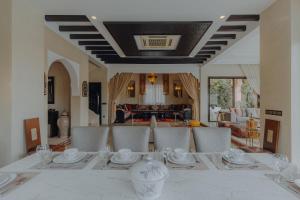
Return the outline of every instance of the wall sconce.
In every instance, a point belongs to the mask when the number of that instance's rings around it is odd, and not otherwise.
[[[182,85],[180,81],[174,80],[173,85],[174,96],[177,97],[182,97]]]
[[[129,97],[135,97],[135,81],[133,80],[131,80],[128,85],[127,88],[127,92]]]

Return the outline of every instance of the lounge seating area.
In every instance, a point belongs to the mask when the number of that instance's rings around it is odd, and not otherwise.
[[[163,119],[170,119],[183,120],[181,121],[187,120],[191,120],[192,118],[192,106],[188,104],[183,104],[161,105],[147,105],[127,104],[119,105],[121,104],[117,105],[116,118],[116,123],[123,123],[128,119],[142,119],[145,121],[149,121],[152,115],[155,115],[158,120]]]

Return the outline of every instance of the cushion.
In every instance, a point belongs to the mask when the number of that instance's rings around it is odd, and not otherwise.
[[[248,116],[251,117],[251,116],[255,118],[259,118],[259,117],[256,111],[256,108],[247,108]]]
[[[241,117],[242,116],[243,116],[242,110],[239,108],[235,108],[236,115]]]

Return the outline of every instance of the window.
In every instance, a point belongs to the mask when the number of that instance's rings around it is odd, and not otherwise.
[[[209,77],[208,94],[209,92],[209,109],[208,113],[209,121],[217,121],[217,116],[220,111],[229,111],[229,108],[235,107],[244,108],[250,108],[259,107],[259,97],[250,86],[246,78],[242,77]]]
[[[146,82],[146,89],[145,94],[143,97],[143,103],[149,105],[165,104],[165,96],[163,92],[163,85],[162,76],[160,75],[158,75],[157,82],[153,84],[150,83],[148,79]]]

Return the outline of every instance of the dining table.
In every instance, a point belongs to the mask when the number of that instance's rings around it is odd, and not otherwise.
[[[102,162],[102,157],[98,153],[88,152],[91,156],[86,160],[85,164],[75,168],[62,167],[58,168],[43,167],[39,168],[40,158],[36,153],[12,163],[0,169],[0,173],[13,173],[22,174],[31,173],[35,174],[31,179],[26,182],[20,184],[12,190],[0,196],[1,200],[138,200],[130,179],[130,167],[126,168],[109,168],[106,162]],[[194,153],[198,159],[200,168],[177,168],[172,166],[168,166],[169,171],[169,175],[166,180],[160,200],[299,200],[299,193],[294,190],[289,190],[276,182],[267,175],[277,174],[273,169],[274,158],[271,154],[263,153],[246,154],[251,158],[261,167],[252,167],[238,168],[222,165],[222,168],[214,162],[214,153]],[[149,152],[145,152],[141,155],[147,155]],[[164,165],[168,165],[165,161]]]

